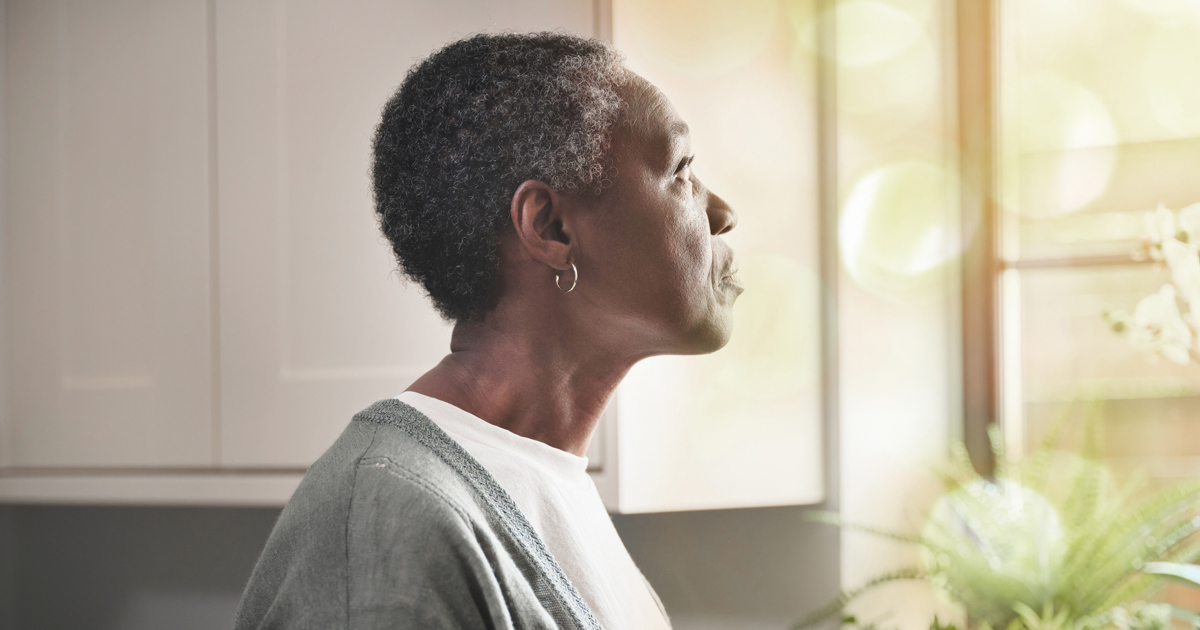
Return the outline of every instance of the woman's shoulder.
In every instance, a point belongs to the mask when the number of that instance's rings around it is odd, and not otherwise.
[[[434,422],[412,407],[396,399],[385,399],[377,402],[355,415],[346,433],[354,433],[356,428],[371,432],[372,439],[355,459],[356,477],[380,475],[393,481],[383,485],[384,491],[401,494],[422,494],[437,498],[457,511],[471,511],[481,503],[491,503],[492,497],[481,496],[480,491],[486,492],[487,483],[481,481],[488,476],[480,464]],[[357,495],[363,488],[356,488]]]
[[[346,521],[371,506],[388,511],[388,505],[417,502],[425,506],[421,513],[407,515],[408,519],[455,518],[486,519],[479,506],[485,502],[462,471],[478,464],[461,459],[466,453],[428,419],[400,401],[385,398],[356,414],[338,438],[310,467],[286,506],[277,526],[290,521],[302,522],[309,532],[344,529]]]
[[[554,562],[522,514],[481,465],[429,419],[401,401],[390,399],[377,402],[358,414],[330,449],[313,465],[278,520],[244,594],[238,614],[238,628],[285,627],[343,628],[353,618],[355,627],[394,627],[399,619],[421,628],[598,628],[593,616]]]

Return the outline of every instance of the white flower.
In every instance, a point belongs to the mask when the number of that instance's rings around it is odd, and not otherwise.
[[[1143,352],[1160,352],[1169,359],[1181,365],[1186,365],[1189,361],[1189,350],[1192,340],[1192,332],[1182,318],[1177,306],[1175,288],[1168,284],[1162,287],[1159,291],[1144,298],[1138,303],[1129,325],[1130,342],[1133,347]]]
[[[1180,210],[1178,217],[1178,228],[1186,234],[1188,238],[1188,245],[1195,249],[1200,249],[1200,203],[1195,203]]]
[[[1151,259],[1162,262],[1163,258],[1161,249],[1165,239],[1176,237],[1175,217],[1173,212],[1160,203],[1156,210],[1146,212],[1144,216],[1144,230],[1142,239]]]
[[[1200,256],[1194,247],[1183,243],[1174,238],[1166,238],[1162,244],[1162,252],[1170,271],[1173,283],[1181,298],[1188,303],[1189,311],[1194,314],[1200,314]]]

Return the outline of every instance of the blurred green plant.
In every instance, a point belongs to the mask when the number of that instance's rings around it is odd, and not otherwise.
[[[997,430],[990,433],[997,468],[992,478],[978,476],[962,444],[955,445],[949,465],[938,473],[947,490],[933,506],[919,536],[893,532],[842,522],[836,513],[816,513],[811,519],[920,546],[920,565],[905,567],[876,577],[857,589],[848,591],[792,626],[796,630],[827,621],[842,612],[851,600],[885,583],[916,578],[927,582],[960,605],[978,630],[1093,630],[1115,627],[1121,630],[1168,630],[1174,617],[1200,628],[1200,620],[1193,612],[1144,601],[1171,579],[1200,587],[1200,567],[1188,564],[1200,558],[1200,542],[1192,535],[1200,531],[1200,479],[1191,480],[1136,500],[1146,481],[1141,475],[1118,488],[1107,468],[1099,462],[1098,422],[1084,420],[1084,446],[1080,454],[1055,448],[1070,410],[1064,410],[1049,428],[1039,447],[1021,461],[1009,461]],[[843,615],[842,623],[867,630],[878,630]]]

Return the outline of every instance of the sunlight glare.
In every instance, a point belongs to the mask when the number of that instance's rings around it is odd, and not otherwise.
[[[1182,21],[1174,26],[1160,29],[1159,35],[1149,42],[1143,66],[1145,84],[1151,100],[1155,116],[1164,127],[1181,137],[1200,136],[1200,74],[1197,70],[1200,66],[1200,10],[1196,10],[1196,19],[1188,23]]]
[[[1027,204],[1027,208],[1037,208],[1035,214],[1059,214],[1080,210],[1101,195],[1108,186],[1115,160],[1115,146],[1120,139],[1105,104],[1094,93],[1080,85],[1051,75],[1036,75],[1024,78],[1020,98],[1020,149],[1023,154],[1040,153],[1056,154],[1043,172],[1024,174],[1030,186],[1041,191],[1037,202]]]
[[[839,111],[853,115],[855,127],[877,140],[899,136],[929,117],[937,102],[940,72],[939,58],[928,28],[935,28],[929,19],[930,5],[926,0],[849,0],[797,24],[797,53],[805,57],[818,54],[815,34],[818,26],[828,27],[831,20],[836,23],[838,103]]]
[[[919,161],[904,161],[890,164],[866,174],[854,184],[842,210],[839,239],[844,263],[853,277],[865,287],[886,292],[904,288],[914,280],[959,255],[961,247],[957,231],[948,218],[954,207],[948,180],[944,170],[933,164]]]

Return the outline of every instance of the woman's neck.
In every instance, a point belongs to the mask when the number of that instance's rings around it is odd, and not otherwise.
[[[454,405],[492,424],[567,452],[582,456],[599,419],[613,392],[638,358],[624,357],[597,347],[562,319],[530,325],[530,320],[522,317],[508,317],[498,308],[481,321],[461,322],[454,327],[450,353],[436,366],[415,381],[408,389]]]

